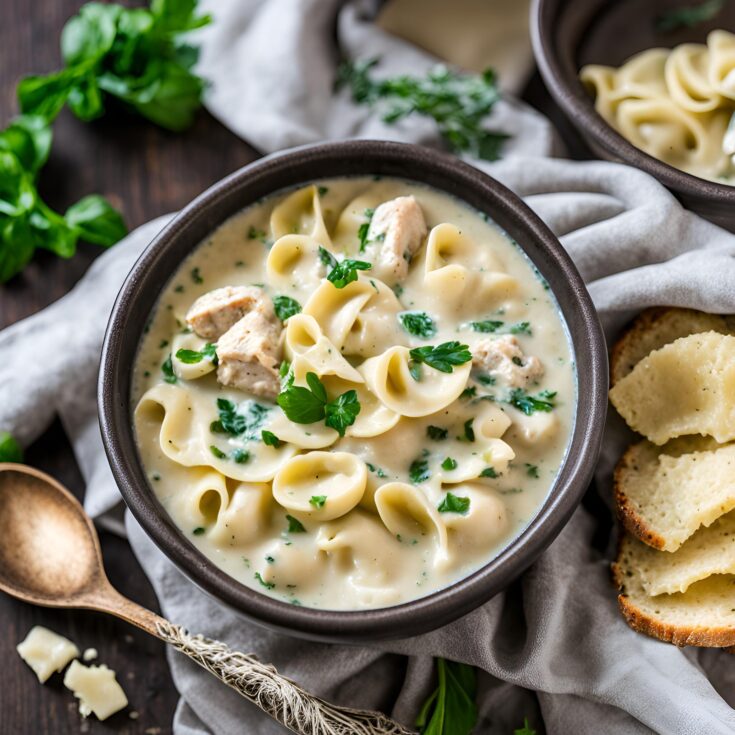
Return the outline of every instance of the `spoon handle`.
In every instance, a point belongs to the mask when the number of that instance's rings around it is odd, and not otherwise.
[[[113,588],[107,587],[98,598],[88,601],[88,606],[109,612],[139,627],[172,646],[201,666],[287,728],[298,735],[415,735],[414,731],[408,729],[379,712],[347,708],[331,704],[310,694],[288,678],[281,676],[273,666],[261,662],[254,655],[233,651],[224,643],[197,635],[191,635],[182,627],[174,624],[122,596]]]

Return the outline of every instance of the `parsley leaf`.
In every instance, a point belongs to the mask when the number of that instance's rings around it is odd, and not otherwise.
[[[282,442],[275,434],[267,430],[263,430],[261,433],[261,437],[264,444],[277,448],[281,447]]]
[[[259,572],[255,572],[254,577],[262,586],[269,590],[275,588],[275,583],[265,581]]]
[[[360,405],[356,391],[352,389],[342,394],[332,401],[327,403],[325,407],[325,424],[330,427],[335,429],[342,438],[345,434],[345,429],[355,423],[356,418],[360,411]]]
[[[483,123],[500,96],[494,71],[488,68],[483,74],[461,74],[441,65],[434,67],[425,78],[403,75],[381,80],[373,79],[371,69],[378,63],[377,59],[343,63],[338,72],[336,89],[349,87],[353,101],[358,104],[382,108],[384,122],[392,124],[414,113],[434,119],[441,137],[454,152],[467,152],[486,160],[498,160],[503,142],[510,136],[506,133],[484,129]]]
[[[528,335],[532,335],[532,332],[530,322],[524,321],[526,322],[520,322],[511,326],[509,329],[509,333],[513,335],[524,334]]]
[[[369,470],[374,473],[380,478],[387,478],[387,473],[383,469],[369,462],[365,462]]]
[[[464,437],[467,441],[471,442],[475,442],[475,435],[473,427],[474,418],[471,418],[464,422]]]
[[[427,436],[434,441],[438,441],[446,439],[448,435],[448,429],[431,425],[427,426]]]
[[[226,399],[218,398],[217,405],[220,420],[211,423],[210,430],[215,433],[225,433],[234,436],[243,436],[247,440],[255,440],[257,436],[257,431],[264,421],[270,409],[253,401],[247,401],[238,405]]]
[[[431,476],[428,460],[424,454],[422,456],[414,460],[409,467],[409,479],[414,484],[419,484],[428,480]]]
[[[319,509],[323,508],[327,501],[327,496],[323,495],[318,496],[312,496],[309,501],[310,504],[316,508]]]
[[[436,346],[424,346],[411,349],[409,354],[412,361],[417,364],[424,363],[441,372],[448,373],[452,372],[454,366],[463,364],[471,360],[472,356],[467,345],[460,344],[458,341],[449,341]]]
[[[370,208],[365,210],[364,215],[366,217],[367,221],[361,224],[358,229],[359,251],[361,253],[365,252],[368,242],[368,234],[373,215],[374,215],[374,209]]]
[[[279,295],[274,297],[273,300],[274,307],[276,314],[281,321],[284,322],[290,317],[301,312],[302,308],[298,301],[288,296]]]
[[[38,114],[52,121],[65,104],[79,118],[86,121],[102,116],[109,97],[116,98],[125,105],[162,127],[177,131],[189,127],[200,104],[205,82],[191,71],[199,51],[182,40],[180,35],[209,23],[209,16],[196,16],[196,0],[152,0],[150,8],[127,8],[117,4],[87,3],[66,24],[62,32],[61,45],[65,68],[45,76],[28,76],[18,85],[18,97],[23,113]]]
[[[277,398],[277,402],[289,420],[301,424],[310,424],[323,420],[325,415],[325,400],[314,394],[309,388],[302,386],[296,386],[292,384],[280,393]]]
[[[725,0],[707,0],[697,5],[674,8],[663,13],[656,19],[656,29],[660,32],[670,32],[684,28],[693,28],[700,24],[712,19],[718,15],[725,5]]]
[[[163,363],[162,362],[161,368],[163,375],[164,381],[170,384],[175,384],[177,381],[177,377],[173,371],[172,360],[170,353]]]
[[[423,338],[432,338],[437,332],[437,327],[435,322],[426,312],[418,311],[404,311],[397,315],[399,322],[405,331],[415,336]]]
[[[490,320],[486,320],[482,321],[474,321],[470,323],[471,328],[476,332],[485,333],[494,333],[504,325],[504,321]]]
[[[521,411],[527,415],[532,415],[535,411],[550,412],[555,406],[554,400],[556,396],[556,391],[543,390],[536,396],[531,396],[524,390],[520,388],[516,388],[511,391],[508,403]]]
[[[288,514],[285,516],[288,521],[287,533],[302,533],[306,532],[306,530],[302,523],[296,518]]]
[[[202,349],[201,351],[197,351],[185,349],[179,349],[175,355],[178,360],[186,364],[195,364],[200,362],[203,360],[208,360],[217,366],[218,362],[215,344],[207,343]]]
[[[465,664],[453,662],[438,658],[436,662],[438,679],[438,686],[425,702],[420,711],[415,723],[421,734],[428,735],[470,735],[477,721],[477,709],[475,704],[476,688],[476,674],[474,668]]]
[[[458,462],[452,458],[448,457],[444,459],[441,465],[442,469],[447,471],[451,471],[457,468]]]
[[[438,512],[452,512],[464,515],[469,511],[470,505],[470,498],[464,497],[459,497],[450,492],[449,491],[437,507]]]
[[[360,270],[364,271],[372,268],[372,264],[368,262],[346,258],[339,262],[331,253],[321,246],[319,248],[319,256],[322,263],[330,268],[327,278],[336,288],[341,289],[350,283],[357,280],[357,271]]]
[[[481,477],[485,477],[494,479],[500,477],[496,470],[492,467],[485,467],[481,472],[479,476]]]
[[[19,463],[23,461],[23,450],[14,437],[8,431],[0,431],[0,462],[10,462]]]

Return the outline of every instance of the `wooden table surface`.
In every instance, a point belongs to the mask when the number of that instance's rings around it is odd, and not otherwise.
[[[163,645],[126,624],[95,613],[34,608],[0,594],[0,735],[60,735],[79,733],[169,734],[177,697],[166,662]],[[201,110],[193,127],[183,134],[168,133],[138,117],[117,115],[89,124],[81,123],[64,110],[54,126],[54,147],[40,180],[41,195],[50,206],[61,211],[82,196],[96,191],[107,196],[122,210],[131,229],[157,216],[180,208],[213,182],[257,157],[258,153]],[[43,687],[14,651],[16,645],[34,624],[44,625],[74,640],[80,648],[93,647],[99,651],[98,663],[105,663],[115,670],[130,700],[130,707],[101,724],[93,716],[83,722],[71,693],[63,687],[61,675],[54,675]],[[82,0],[4,0],[0,37],[0,126],[5,126],[17,109],[14,90],[19,78],[28,73],[45,73],[59,67],[58,39],[65,20],[76,12]],[[66,262],[49,253],[39,252],[23,273],[0,287],[0,329],[38,311],[71,290],[101,249],[83,243],[74,257]],[[114,587],[141,604],[158,611],[155,594],[125,541],[104,531],[100,534],[106,569]],[[81,498],[85,485],[58,419],[26,453],[26,462],[57,477]],[[537,76],[531,82],[524,97],[560,121]]]

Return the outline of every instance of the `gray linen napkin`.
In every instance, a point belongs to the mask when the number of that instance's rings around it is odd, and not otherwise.
[[[477,732],[508,735],[525,717],[544,722],[547,733],[732,733],[735,729],[730,658],[720,652],[688,653],[632,633],[618,615],[607,564],[593,535],[600,529],[608,536],[610,519],[580,508],[558,539],[522,579],[482,607],[452,625],[418,638],[361,648],[316,644],[269,632],[238,617],[191,585],[147,538],[131,516],[126,517],[127,534],[137,556],[155,588],[165,615],[178,623],[258,655],[317,694],[348,705],[380,708],[409,724],[431,687],[432,655],[469,662],[482,669],[478,701],[481,717]],[[719,312],[735,312],[735,237],[683,210],[668,192],[644,174],[617,164],[578,163],[542,158],[554,151],[554,135],[546,120],[519,103],[508,100],[493,117],[492,124],[515,134],[504,160],[493,165],[473,161],[516,191],[549,223],[573,257],[588,284],[609,336],[633,313],[651,304],[672,304]],[[420,120],[390,128],[330,91],[339,52],[354,58],[382,55],[386,72],[421,72],[433,62],[426,55],[372,26],[375,3],[331,0],[269,0],[268,4],[242,0],[211,0],[217,23],[203,34],[202,70],[214,83],[206,104],[226,125],[265,151],[328,138],[379,137],[437,144],[432,126]],[[0,426],[14,432],[26,445],[39,435],[58,412],[68,433],[88,485],[84,506],[97,518],[120,503],[102,448],[96,417],[95,387],[99,353],[106,319],[124,274],[167,219],[162,217],[142,227],[97,260],[80,284],[58,303],[0,333]],[[169,655],[173,678],[182,696],[173,726],[177,734],[277,733],[283,730],[182,656]],[[597,480],[603,499],[608,495],[610,470],[628,437],[613,420],[609,427]]]

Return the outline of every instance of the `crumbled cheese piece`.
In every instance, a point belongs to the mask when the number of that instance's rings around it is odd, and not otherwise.
[[[82,655],[82,659],[86,662],[90,661],[98,657],[98,652],[96,648],[87,648]]]
[[[115,672],[104,665],[87,667],[75,660],[65,674],[64,683],[80,701],[79,706],[80,713],[85,717],[94,712],[99,720],[103,720],[127,706],[128,702],[127,697],[115,677]]]
[[[45,682],[54,671],[60,671],[73,659],[80,655],[79,649],[68,639],[52,631],[41,626],[34,626],[29,632],[24,641],[17,645],[17,650],[20,656],[33,670],[41,683]]]

